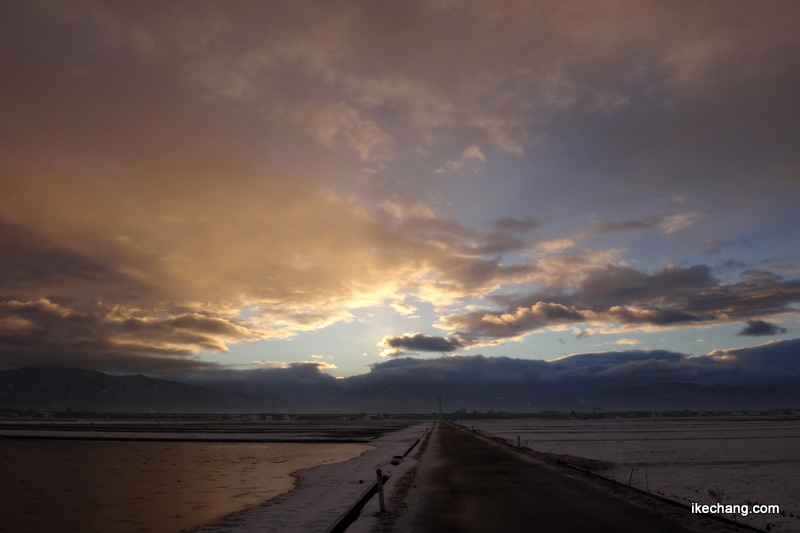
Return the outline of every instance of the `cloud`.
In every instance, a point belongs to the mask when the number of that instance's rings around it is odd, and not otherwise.
[[[272,368],[281,369],[292,369],[314,367],[320,371],[335,369],[338,367],[334,364],[322,361],[293,361],[289,362],[283,361],[255,361],[255,364]],[[316,356],[312,355],[312,358],[322,357],[324,356]]]
[[[389,304],[398,314],[409,316],[417,312],[417,307],[400,302],[393,302]]]
[[[787,330],[775,324],[759,320],[752,320],[747,322],[747,326],[736,335],[745,336],[768,336],[786,333]]]
[[[558,391],[567,397],[618,388],[646,387],[658,383],[688,383],[705,385],[763,386],[800,378],[800,363],[794,355],[799,339],[748,348],[714,351],[706,355],[694,356],[663,350],[630,350],[575,354],[550,361],[481,356],[439,357],[434,359],[396,358],[372,365],[369,374],[349,378],[354,387],[372,385],[394,390],[404,387],[425,387],[434,383],[440,393],[448,395],[450,401],[457,394],[466,401],[477,399],[487,388],[496,393],[502,390],[511,395],[524,394],[533,397]]]
[[[183,380],[195,384],[218,389],[270,397],[277,399],[281,396],[292,397],[299,394],[309,396],[335,385],[336,379],[325,371],[329,367],[325,362],[315,361],[277,362],[258,362],[263,368],[247,369],[213,368],[185,374]]]
[[[514,412],[527,412],[547,409],[582,410],[603,406],[609,409],[740,409],[744,404],[753,408],[773,408],[777,405],[793,405],[797,398],[796,382],[800,377],[800,362],[796,356],[800,338],[752,347],[713,351],[706,355],[696,356],[665,350],[628,350],[574,354],[549,361],[476,355],[443,356],[432,358],[397,357],[373,364],[367,373],[336,380],[313,362],[281,363],[273,367],[248,370],[210,369],[188,375],[193,383],[229,390],[269,396],[273,409],[291,409],[295,412],[318,409],[352,412],[363,409],[365,405],[380,412],[430,412],[437,408],[437,398],[441,398],[445,413],[460,408],[485,410],[491,408]]]
[[[542,222],[533,217],[528,217],[521,219],[510,217],[501,217],[491,220],[488,225],[491,229],[499,233],[504,233],[508,232],[521,233],[528,232],[539,228],[542,226]]]
[[[67,205],[56,206],[41,223],[28,224],[0,223],[0,238],[9,254],[0,259],[1,285],[7,302],[5,324],[17,323],[12,307],[42,300],[59,305],[68,319],[60,320],[58,331],[64,346],[61,357],[71,357],[73,338],[92,336],[98,350],[113,345],[105,364],[92,368],[111,368],[115,354],[130,353],[155,369],[165,361],[158,356],[148,360],[145,353],[191,355],[204,351],[227,352],[227,344],[274,338],[286,338],[353,318],[350,309],[402,301],[409,290],[430,301],[442,302],[526,280],[536,268],[530,265],[504,265],[498,257],[487,258],[483,255],[523,247],[525,242],[510,235],[467,228],[455,222],[437,218],[429,211],[396,195],[370,212],[330,194],[294,185],[276,183],[265,186],[274,193],[263,202],[228,205],[221,199],[216,212],[195,216],[191,205],[177,196],[168,217],[156,210],[142,222],[139,217],[149,209],[139,206],[130,214],[122,207],[100,224],[93,222],[91,238],[55,222],[71,220]],[[40,355],[50,353],[51,345],[33,334],[25,337]],[[67,331],[79,316],[87,322],[78,333]],[[236,319],[241,308],[249,309],[247,322]],[[395,303],[398,310],[409,314],[413,308]],[[116,183],[118,187],[140,185],[134,181]],[[206,195],[201,184],[196,194]],[[39,361],[31,354],[28,363]]]
[[[722,252],[722,250],[742,243],[741,241],[738,242],[733,240],[723,239],[707,239],[705,245],[705,252],[712,254],[718,254]]]
[[[651,275],[627,266],[610,265],[589,271],[578,287],[580,298],[590,306],[636,303],[666,297],[676,299],[714,286],[716,282],[712,275],[710,267],[703,265],[697,265],[687,268],[667,268]]]
[[[0,290],[2,294],[35,299],[46,293],[52,298],[74,301],[80,299],[87,289],[107,294],[112,298],[128,299],[142,304],[158,297],[159,290],[139,274],[135,262],[124,256],[125,252],[112,243],[108,243],[108,249],[94,254],[88,254],[70,247],[54,239],[45,237],[33,230],[0,219],[0,246],[4,251],[0,260]],[[125,262],[126,269],[122,264],[107,264],[110,262]]]
[[[613,221],[596,219],[591,222],[591,230],[599,234],[618,232],[657,229],[663,233],[668,234],[691,227],[703,215],[696,213],[674,213],[670,214],[655,214],[636,219]]]
[[[422,333],[406,334],[398,336],[385,336],[378,345],[386,348],[381,355],[398,355],[406,351],[416,352],[420,351],[437,352],[449,352],[457,350],[463,346],[462,341],[456,338],[448,338],[426,335]]]
[[[713,277],[709,266],[697,265],[686,268],[671,267],[651,274],[626,266],[610,265],[605,267],[587,269],[582,280],[570,292],[542,291],[523,297],[517,295],[497,296],[492,299],[506,307],[501,310],[475,310],[443,316],[436,325],[473,346],[492,345],[509,340],[520,340],[534,331],[567,325],[595,327],[595,332],[616,332],[637,329],[651,330],[689,325],[710,325],[733,322],[751,317],[786,313],[797,314],[792,305],[800,300],[800,284],[794,280],[786,281],[773,275],[763,276],[747,275],[743,282],[725,283]],[[751,331],[773,334],[780,333],[756,323]]]
[[[227,342],[249,342],[262,338],[261,332],[219,317],[205,316],[194,313],[177,315],[162,319],[131,315],[118,308],[110,308],[99,305],[77,310],[43,299],[28,301],[6,300],[0,302],[0,360],[4,365],[23,366],[42,364],[62,364],[67,360],[71,365],[100,370],[147,371],[215,367],[217,363],[207,363],[192,357],[201,351],[227,352]]]
[[[536,240],[532,247],[539,253],[546,253],[559,252],[576,246],[576,242],[575,239],[568,237],[564,237],[547,240]]]
[[[526,251],[535,261],[536,270],[534,280],[538,284],[551,289],[564,289],[574,287],[582,282],[586,277],[600,269],[619,266],[623,268],[627,264],[622,257],[624,250],[615,248],[604,249],[590,248],[573,249],[576,243],[572,238],[560,238],[543,241],[534,241]]]
[[[319,109],[312,108],[302,111],[293,118],[302,122],[315,136],[322,143],[327,146],[332,146],[337,142],[342,143],[357,153],[361,161],[370,162],[382,161],[391,158],[393,154],[394,138],[377,122],[369,118],[362,112],[354,108],[341,105],[336,107],[327,107]]]
[[[369,109],[378,109],[388,107],[403,109],[408,115],[411,123],[422,131],[429,132],[452,120],[452,100],[424,79],[416,78],[397,72],[393,72],[379,77],[350,74],[345,81],[348,92],[356,103]]]
[[[430,207],[415,201],[406,195],[394,194],[380,204],[381,206],[398,219],[428,219],[436,217]]]
[[[445,356],[432,359],[398,358],[372,365],[369,374],[357,377],[355,381],[370,381],[399,384],[407,382],[451,384],[455,382],[466,382],[490,384],[502,388],[515,381],[534,388],[556,384],[573,387],[573,393],[587,387],[596,390],[612,387],[649,385],[655,382],[678,381],[706,384],[725,384],[739,386],[745,383],[756,385],[800,378],[800,360],[795,356],[800,339],[766,343],[755,347],[713,351],[706,355],[695,356],[664,350],[636,350],[583,353],[571,355],[548,361],[502,357],[469,356],[449,357]]]
[[[479,355],[475,356],[440,357],[432,359],[396,358],[372,365],[368,374],[353,378],[354,382],[361,384],[379,384],[386,387],[394,387],[407,385],[416,386],[425,386],[432,383],[445,387],[457,383],[506,383],[510,380],[518,381],[522,378],[538,376],[547,365],[544,361],[523,360],[504,357],[486,357]]]
[[[449,331],[439,339],[467,347],[518,339],[542,328],[590,325],[594,331],[739,322],[796,312],[798,282],[760,275],[718,280],[707,265],[649,271],[629,242],[613,248],[586,241],[630,238],[634,230],[668,234],[675,265],[692,265],[691,231],[702,217],[708,251],[726,250],[733,232],[762,232],[763,211],[781,210],[782,227],[794,227],[797,153],[786,148],[797,118],[798,72],[796,17],[791,6],[760,10],[737,4],[722,17],[713,6],[678,6],[657,2],[632,10],[624,3],[611,6],[477,2],[458,4],[398,3],[389,9],[359,2],[221,5],[202,1],[192,5],[22,2],[3,7],[5,29],[0,36],[1,95],[7,132],[1,139],[0,219],[0,361],[11,363],[71,360],[104,369],[202,367],[199,355],[219,354],[222,365],[230,345],[270,338],[286,339],[353,319],[355,310],[388,303],[403,314],[406,297],[434,307],[436,324]],[[772,261],[774,272],[796,273],[795,257]],[[648,210],[652,198],[683,197],[682,201]],[[458,180],[478,168],[487,179]],[[754,193],[752,175],[762,184]]]
[[[637,325],[638,324],[646,324],[658,326],[669,326],[677,324],[701,322],[710,318],[699,315],[694,315],[680,310],[672,309],[643,309],[620,306],[613,306],[607,310],[607,316],[617,323]]]
[[[622,352],[615,351],[575,354],[555,359],[550,362],[556,375],[562,377],[575,377],[575,374],[564,374],[565,370],[573,371],[577,370],[594,375],[606,372],[610,369],[624,367],[633,364],[640,364],[644,362],[657,361],[675,364],[686,360],[686,355],[663,350],[632,350]]]
[[[757,346],[746,348],[720,349],[711,351],[707,357],[725,367],[725,374],[733,383],[756,383],[781,382],[797,378],[800,367],[800,361],[797,357],[797,351],[800,346],[800,338],[778,341],[771,341]]]
[[[460,170],[465,167],[472,168],[473,170],[477,170],[478,165],[486,162],[486,158],[480,148],[476,145],[472,145],[464,151],[459,159],[455,160],[448,160],[443,167],[437,168],[434,173],[454,172]]]

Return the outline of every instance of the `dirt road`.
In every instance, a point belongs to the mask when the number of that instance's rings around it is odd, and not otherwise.
[[[582,480],[507,449],[452,424],[439,422],[421,462],[414,488],[407,500],[408,508],[395,525],[395,532],[436,533],[450,532],[503,533],[530,532],[609,532],[686,533],[689,529],[640,507]]]

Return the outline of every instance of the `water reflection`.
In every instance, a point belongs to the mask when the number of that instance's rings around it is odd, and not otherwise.
[[[0,531],[119,532],[173,533],[198,526],[232,512],[256,505],[290,490],[293,486],[292,472],[305,468],[352,459],[371,447],[361,444],[238,443],[17,440],[0,440],[0,490],[4,511]]]

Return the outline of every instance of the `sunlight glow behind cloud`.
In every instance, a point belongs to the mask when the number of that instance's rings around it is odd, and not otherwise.
[[[577,330],[595,336],[625,334],[616,342],[649,349],[647,332],[703,327],[706,343],[729,351],[766,338],[796,336],[800,298],[800,256],[794,244],[799,226],[798,140],[800,72],[800,10],[796,2],[727,5],[722,18],[717,3],[486,2],[365,4],[357,2],[147,4],[31,1],[5,3],[0,9],[7,28],[0,37],[0,98],[7,127],[0,137],[0,250],[0,364],[60,363],[114,371],[203,371],[263,361],[337,368],[311,356],[335,351],[340,372],[351,376],[384,355],[466,352],[548,359],[581,349],[579,334],[554,347],[532,341],[540,332]],[[388,308],[392,317],[370,320],[369,313]],[[292,342],[293,359],[281,353]]]

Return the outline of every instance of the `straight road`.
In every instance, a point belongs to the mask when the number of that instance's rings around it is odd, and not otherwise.
[[[422,458],[414,489],[407,499],[408,509],[395,525],[395,532],[438,533],[593,532],[621,533],[630,532],[666,533],[686,533],[691,531],[658,515],[651,513],[597,487],[493,443],[468,431],[445,422],[439,422]]]

